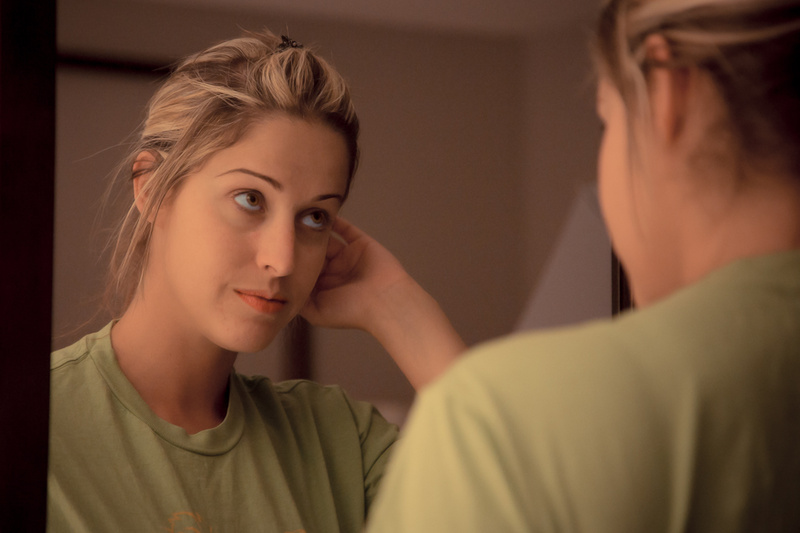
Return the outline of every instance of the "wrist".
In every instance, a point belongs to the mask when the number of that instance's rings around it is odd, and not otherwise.
[[[453,327],[436,300],[409,276],[392,284],[389,289],[382,294],[371,317],[369,333],[377,339],[392,357],[415,389],[419,389],[439,376],[467,348]]]

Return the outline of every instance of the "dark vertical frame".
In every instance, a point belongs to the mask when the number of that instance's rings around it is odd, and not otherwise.
[[[0,301],[2,307],[0,326],[0,496],[0,531],[36,532],[45,530],[49,397],[49,357],[51,342],[51,323],[55,126],[55,0],[1,0],[0,7]]]
[[[632,307],[631,294],[626,274],[616,254],[612,250],[612,317]]]
[[[313,379],[312,350],[312,327],[306,320],[301,317],[297,317],[289,326],[289,334],[286,347],[287,351],[286,355],[285,376],[286,379]]]

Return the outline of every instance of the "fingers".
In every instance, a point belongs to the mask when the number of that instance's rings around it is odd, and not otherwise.
[[[341,235],[336,232],[332,232],[329,239],[328,246],[326,253],[326,259],[330,260],[335,257],[343,251],[346,247],[347,243]]]
[[[348,245],[358,239],[366,236],[366,234],[350,222],[340,217],[337,217],[332,228],[334,232],[341,236]]]
[[[349,222],[341,217],[337,217],[334,222],[326,254],[326,259],[332,259],[342,252],[347,246],[360,238],[366,237],[365,233]]]

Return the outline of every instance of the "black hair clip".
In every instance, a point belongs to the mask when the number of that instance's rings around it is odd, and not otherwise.
[[[303,45],[292,39],[291,39],[285,35],[281,35],[282,41],[276,48],[276,52],[281,52],[289,48],[303,48]]]

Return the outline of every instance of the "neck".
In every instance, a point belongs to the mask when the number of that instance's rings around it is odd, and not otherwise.
[[[184,328],[176,327],[174,317],[169,317],[152,306],[148,306],[145,298],[137,295],[130,307],[112,329],[111,340],[121,370],[144,400],[157,416],[173,424],[184,428],[190,434],[219,425],[226,416],[229,378],[237,354],[220,348],[199,335],[193,335]]]
[[[683,280],[687,285],[696,281],[713,271],[734,261],[748,257],[771,254],[800,248],[800,180],[792,178],[779,178],[761,176],[757,179],[747,179],[737,194],[717,201],[716,205],[703,205],[694,211],[694,223],[686,227],[683,241],[688,243],[683,268]]]

